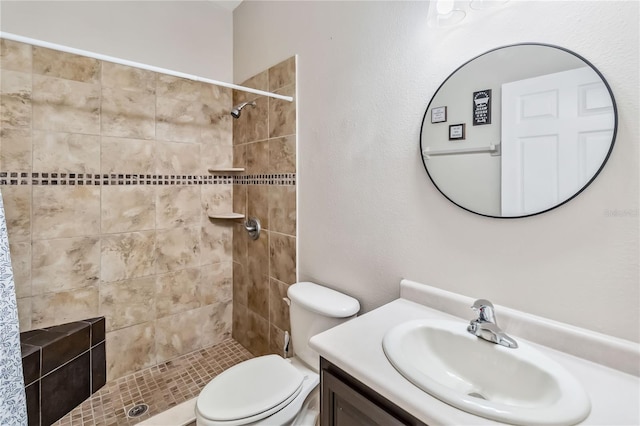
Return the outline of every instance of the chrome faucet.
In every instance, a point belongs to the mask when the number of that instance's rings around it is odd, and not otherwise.
[[[477,299],[471,307],[474,310],[478,312],[478,318],[470,321],[467,331],[472,334],[485,340],[510,348],[517,348],[518,346],[517,342],[505,333],[498,327],[494,312],[494,307],[491,302],[485,299]]]

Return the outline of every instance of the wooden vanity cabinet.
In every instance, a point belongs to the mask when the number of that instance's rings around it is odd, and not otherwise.
[[[320,426],[393,426],[400,425],[427,426],[423,422],[408,413],[373,390],[357,380],[322,357],[320,361],[321,373],[321,401]]]

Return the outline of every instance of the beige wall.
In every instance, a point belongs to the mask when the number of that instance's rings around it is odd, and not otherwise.
[[[234,91],[234,104],[256,99],[257,108],[245,107],[240,118],[233,122],[234,166],[245,168],[245,184],[234,186],[234,210],[259,219],[263,229],[258,240],[251,240],[241,223],[237,224],[234,231],[233,279],[234,283],[233,320],[233,337],[257,356],[269,353],[283,354],[284,331],[290,331],[288,307],[284,301],[288,287],[296,281],[296,104],[271,98],[259,97],[250,94]],[[292,57],[242,82],[245,86],[296,97],[296,59]]]
[[[227,82],[232,81],[232,12],[218,5],[215,1],[88,1],[21,1],[1,0],[0,5],[0,27],[1,31],[81,49]]]
[[[230,336],[232,280],[232,224],[209,221],[207,212],[232,210],[232,179],[213,178],[208,172],[208,167],[232,165],[231,90],[3,40],[1,45],[0,180],[5,206],[22,331],[102,315],[106,316],[108,379],[112,379],[218,342]]]
[[[298,270],[300,279],[314,280],[358,297],[366,312],[399,296],[399,280],[404,277],[469,296],[487,298],[499,304],[631,340],[640,341],[639,160],[638,98],[639,6],[637,2],[563,1],[511,1],[496,10],[471,11],[461,25],[440,29],[427,27],[429,2],[266,2],[244,1],[234,12],[234,80],[240,81],[293,54],[298,54],[298,247]],[[549,213],[525,219],[500,220],[481,217],[462,210],[445,199],[429,181],[420,159],[419,134],[421,121],[429,100],[444,79],[462,63],[492,48],[524,41],[555,44],[571,49],[591,61],[609,81],[618,105],[619,121],[617,140],[609,161],[594,183],[571,202]]]

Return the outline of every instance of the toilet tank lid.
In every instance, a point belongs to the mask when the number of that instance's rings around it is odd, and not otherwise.
[[[345,318],[354,315],[359,311],[360,307],[358,300],[337,291],[319,285],[311,282],[300,282],[290,286],[288,290],[287,294],[292,303],[297,303],[309,310],[329,317],[340,318]]]

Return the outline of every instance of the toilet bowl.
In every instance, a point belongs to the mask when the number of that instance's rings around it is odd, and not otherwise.
[[[255,425],[284,426],[311,426],[315,424],[319,411],[318,393],[319,377],[319,355],[308,346],[308,340],[314,335],[356,316],[360,306],[357,300],[336,291],[308,282],[293,284],[288,290],[294,357],[286,359],[278,355],[265,355],[245,361],[230,368],[217,376],[203,388],[196,402],[196,425],[201,426],[251,426]]]

